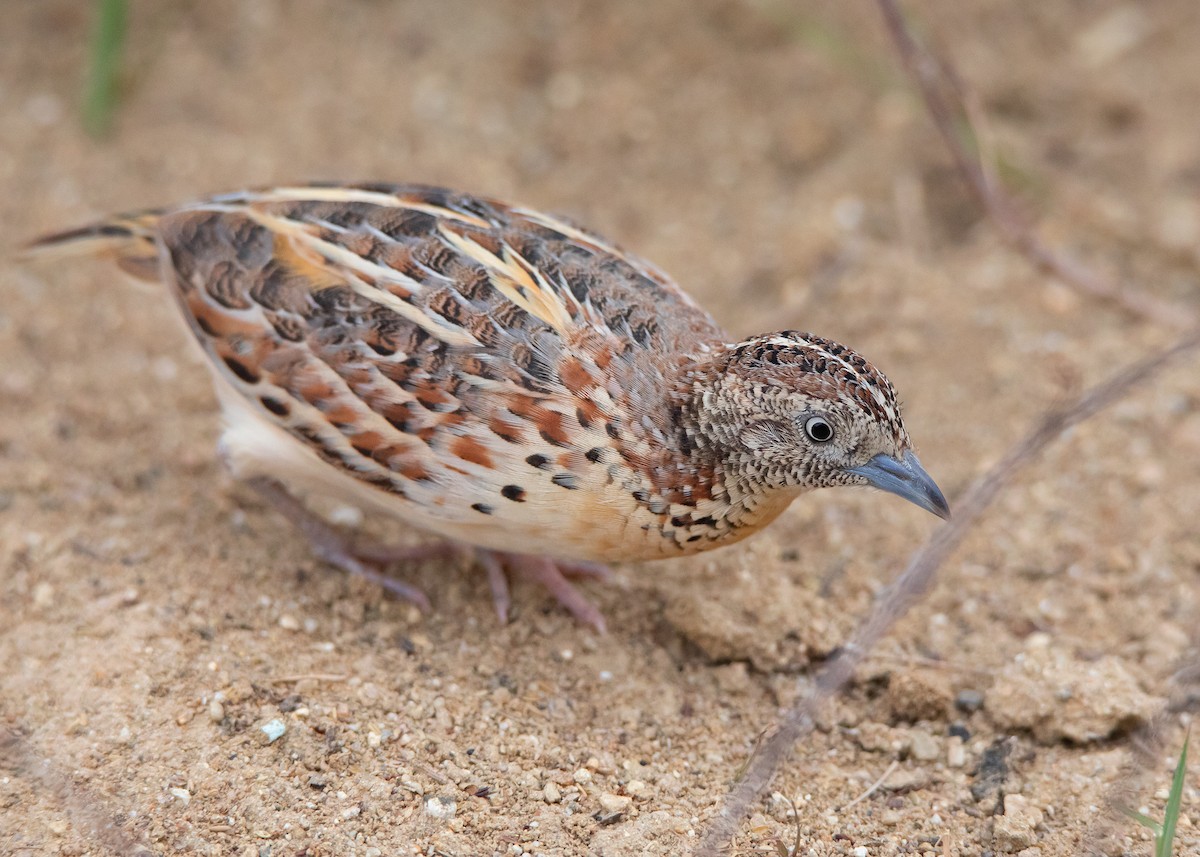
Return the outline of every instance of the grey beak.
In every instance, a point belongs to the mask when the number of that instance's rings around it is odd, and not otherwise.
[[[883,491],[895,494],[944,519],[950,519],[949,506],[943,494],[912,451],[906,451],[901,460],[885,454],[876,455],[867,464],[852,468],[847,468],[846,472],[865,478],[870,485]]]

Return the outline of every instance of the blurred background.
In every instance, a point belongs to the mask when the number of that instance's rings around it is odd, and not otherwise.
[[[16,667],[0,678],[4,713],[99,799],[105,813],[154,846],[214,853],[277,840],[282,853],[399,853],[401,846],[464,854],[540,840],[525,853],[679,854],[806,666],[832,652],[933,521],[893,499],[852,492],[813,494],[749,545],[684,562],[622,570],[630,591],[592,589],[614,632],[597,642],[525,588],[518,622],[498,628],[477,573],[433,567],[412,573],[437,606],[426,618],[322,569],[284,526],[223,477],[210,450],[218,428],[206,374],[186,347],[169,300],[91,263],[32,266],[3,261],[0,274],[0,655]],[[5,246],[110,213],[247,187],[322,178],[438,183],[571,216],[667,270],[736,336],[792,327],[843,340],[867,355],[894,380],[923,461],[951,498],[1061,397],[1170,339],[1170,332],[1091,301],[1042,275],[1003,246],[955,172],[870,2],[759,0],[445,0],[429,1],[132,0],[108,98],[91,89],[102,1],[6,2],[0,32],[0,228]],[[849,836],[884,855],[936,841],[946,854],[1039,847],[1043,856],[1079,853],[1107,787],[1121,777],[1122,745],[1105,743],[1158,710],[1193,634],[1200,553],[1200,405],[1193,362],[1072,433],[1012,490],[947,569],[942,583],[777,785],[800,801],[807,844],[837,855]],[[1192,0],[1084,3],[965,0],[906,4],[915,30],[955,61],[977,111],[978,147],[1052,243],[1146,292],[1194,310],[1200,298],[1200,6]],[[0,786],[10,851],[90,853],[85,824],[50,790],[19,777]],[[292,695],[310,719],[296,722],[288,755],[245,742]],[[1022,834],[994,830],[998,794],[1023,793],[1042,818]],[[759,806],[746,848],[792,840],[785,804]],[[996,788],[981,787],[980,761],[1012,734],[1019,747]],[[894,760],[909,782],[835,814]],[[460,801],[456,820],[436,819],[406,782]],[[601,793],[630,799],[619,824],[592,821]],[[340,681],[272,684],[279,675],[337,675]],[[465,798],[466,785],[492,785],[496,798]],[[501,720],[529,742],[498,740]],[[1170,780],[1164,766],[1142,799]]]

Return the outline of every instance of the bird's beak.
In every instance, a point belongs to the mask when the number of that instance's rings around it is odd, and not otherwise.
[[[865,478],[870,485],[883,491],[895,494],[944,519],[950,519],[949,505],[938,486],[928,474],[912,451],[906,451],[900,459],[884,454],[877,455],[864,465],[846,469],[846,472]]]

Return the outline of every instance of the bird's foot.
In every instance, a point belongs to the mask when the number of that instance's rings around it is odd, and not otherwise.
[[[268,477],[256,477],[247,481],[255,490],[305,535],[318,559],[369,581],[424,610],[430,609],[430,601],[419,588],[388,575],[385,569],[392,564],[459,557],[468,548],[452,542],[436,542],[414,546],[396,546],[356,542],[310,510],[278,481]],[[517,575],[542,585],[579,621],[604,634],[605,622],[600,611],[572,584],[571,579],[610,580],[613,574],[608,567],[597,563],[556,560],[540,556],[477,549],[476,556],[486,571],[496,611],[502,622],[507,622],[511,601],[507,574]]]
[[[579,579],[588,578],[606,581],[612,578],[612,571],[606,566],[596,563],[555,560],[544,556],[510,553],[480,549],[476,552],[480,563],[486,571],[496,611],[502,622],[507,622],[511,600],[507,573],[517,575],[541,585],[578,620],[603,634],[606,630],[605,620],[599,609],[572,584],[570,578]]]
[[[418,588],[386,574],[384,568],[388,565],[406,560],[415,561],[457,554],[457,547],[446,542],[403,548],[375,545],[358,545],[337,529],[311,511],[276,480],[266,477],[257,477],[247,480],[251,486],[306,536],[315,554],[323,561],[348,573],[362,577],[402,599],[412,603],[422,610],[430,610],[430,603],[426,595]]]

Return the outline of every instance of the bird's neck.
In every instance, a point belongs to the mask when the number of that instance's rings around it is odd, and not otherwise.
[[[665,521],[664,528],[685,552],[694,552],[741,540],[772,522],[802,490],[765,490],[757,476],[752,453],[739,446],[735,416],[721,396],[721,381],[728,371],[729,350],[721,346],[712,351],[680,358],[667,389],[664,417],[654,422],[661,433],[648,451],[642,469],[653,487],[652,496]]]

